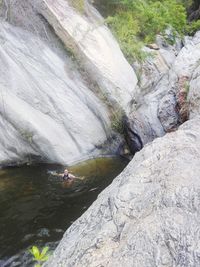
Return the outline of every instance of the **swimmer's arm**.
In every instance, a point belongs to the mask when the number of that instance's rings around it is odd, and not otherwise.
[[[63,174],[59,173],[61,174],[52,172],[51,174],[52,176],[63,177],[64,174]]]
[[[70,179],[76,179],[77,177],[70,173],[69,176]]]

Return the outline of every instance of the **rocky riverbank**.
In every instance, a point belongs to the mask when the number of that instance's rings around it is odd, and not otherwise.
[[[191,119],[183,124],[177,131],[168,133],[164,137],[158,138],[144,147],[141,151],[137,153],[126,169],[119,175],[107,189],[102,192],[90,208],[68,229],[53,256],[45,266],[81,266],[89,266],[93,267],[100,266],[120,266],[160,267],[169,266],[184,267],[200,266],[199,249],[199,234],[200,182],[200,145],[199,82],[199,67],[196,65],[190,75],[188,100]],[[192,49],[190,54],[188,49],[184,48],[182,54],[187,50],[190,56],[194,55]],[[190,70],[187,66],[185,71],[188,76]],[[199,42],[196,47],[200,49]],[[192,63],[192,58],[188,62]]]
[[[85,0],[86,8],[82,13],[67,0],[21,0],[14,3],[4,1],[0,7],[0,84],[1,88],[0,103],[0,166],[21,163],[26,163],[31,161],[67,164],[104,153],[115,153],[125,140],[115,132],[113,138],[113,112],[118,119],[124,117],[125,127],[125,138],[134,157],[128,166],[98,198],[88,210],[68,229],[54,254],[44,266],[118,266],[161,267],[168,266],[189,267],[200,266],[199,249],[199,221],[200,185],[199,181],[200,149],[200,112],[199,108],[200,56],[200,31],[193,37],[185,37],[183,41],[177,40],[174,45],[168,45],[162,37],[158,35],[156,43],[143,49],[152,54],[141,65],[134,62],[132,68],[125,59],[115,39],[104,24],[101,16],[89,2]]]

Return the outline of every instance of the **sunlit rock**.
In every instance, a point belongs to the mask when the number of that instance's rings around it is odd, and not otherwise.
[[[47,45],[34,35],[6,24],[1,23],[0,32],[0,63],[1,67],[0,72],[0,123],[1,127],[0,138],[0,163],[5,164],[15,162],[21,162],[29,160],[29,156],[44,161],[66,163],[78,160],[94,153],[96,146],[106,141],[109,135],[110,123],[108,116],[108,112],[105,106],[92,92],[83,81],[81,75],[76,71],[72,69],[71,61],[66,58],[64,54],[62,58],[52,51]]]

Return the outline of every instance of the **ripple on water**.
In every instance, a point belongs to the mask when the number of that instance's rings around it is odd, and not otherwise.
[[[70,184],[62,182],[61,178],[50,175],[51,172],[63,172],[65,166],[55,165],[26,166],[15,168],[11,168],[0,170],[0,227],[1,231],[0,236],[0,266],[10,267],[17,266],[31,266],[30,256],[27,252],[29,247],[36,244],[41,247],[47,244],[54,249],[64,232],[91,204],[102,190],[112,182],[113,178],[117,176],[124,168],[128,162],[120,158],[98,158],[100,159],[90,160],[68,168],[76,175],[80,177],[84,177],[84,179],[76,180]]]

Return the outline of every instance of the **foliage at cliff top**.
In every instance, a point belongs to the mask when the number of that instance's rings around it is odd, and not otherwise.
[[[100,0],[101,4],[104,2],[107,19],[105,20],[110,27],[120,44],[122,50],[129,61],[137,60],[141,61],[146,57],[142,49],[143,45],[154,42],[156,35],[161,34],[165,36],[166,29],[170,28],[171,32],[171,37],[170,41],[173,42],[177,35],[182,36],[187,33],[193,33],[200,25],[198,21],[188,26],[186,7],[192,3],[192,1],[178,0],[162,0],[160,1],[154,0]]]

